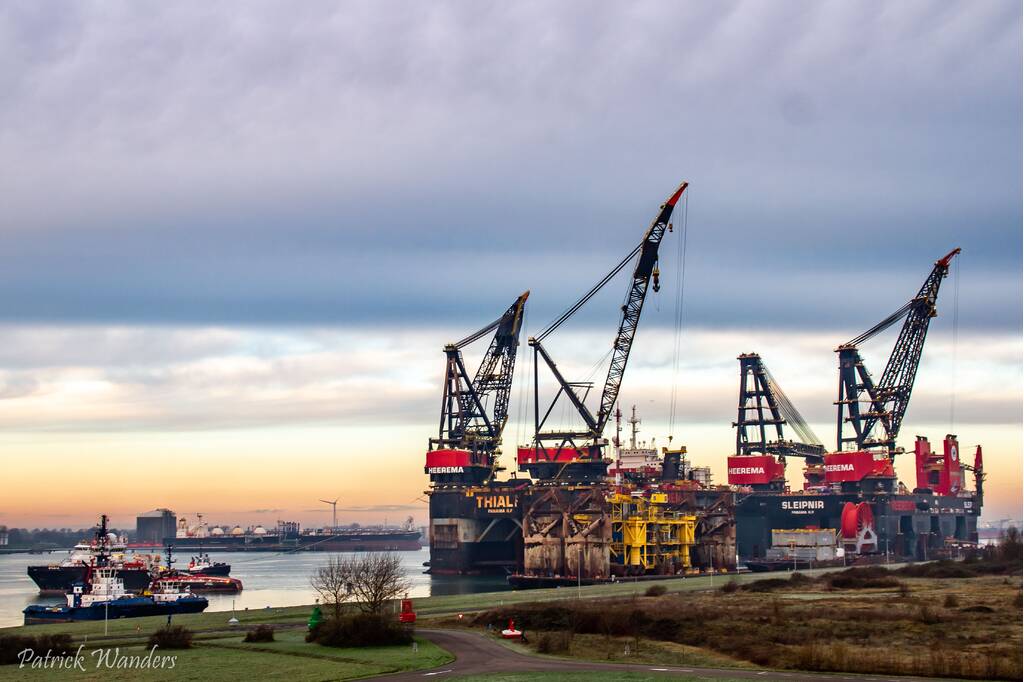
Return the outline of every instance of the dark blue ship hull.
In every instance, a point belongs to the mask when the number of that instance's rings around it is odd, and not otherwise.
[[[40,594],[64,594],[72,591],[72,586],[76,583],[86,583],[88,576],[88,567],[84,565],[68,566],[56,566],[38,565],[28,567],[27,571],[29,576],[39,588]],[[117,576],[123,581],[126,589],[133,592],[140,592],[150,585],[152,578],[148,570],[141,568],[123,568],[118,570]]]
[[[23,610],[25,625],[58,622],[69,622],[154,616],[200,613],[208,607],[208,600],[204,597],[192,596],[182,598],[172,602],[157,602],[147,597],[133,597],[117,599],[104,604],[96,604],[85,607],[30,605]]]

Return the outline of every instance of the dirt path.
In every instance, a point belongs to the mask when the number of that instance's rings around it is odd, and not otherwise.
[[[495,673],[516,672],[634,671],[672,676],[699,675],[706,678],[736,678],[760,680],[822,681],[853,680],[860,682],[911,682],[931,678],[895,677],[869,675],[808,673],[747,670],[743,669],[621,664],[564,660],[525,654],[510,649],[479,633],[455,630],[439,630],[419,629],[416,633],[455,655],[457,660],[439,668],[380,676],[373,679],[392,680],[430,680],[438,678]]]

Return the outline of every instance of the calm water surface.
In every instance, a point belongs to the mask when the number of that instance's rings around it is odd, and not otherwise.
[[[315,569],[325,563],[332,554],[307,552],[284,554],[241,552],[223,552],[210,554],[212,560],[232,564],[231,576],[240,579],[245,587],[238,595],[205,595],[211,603],[207,611],[230,611],[233,605],[238,610],[311,604],[316,597],[308,582]],[[37,603],[64,603],[63,597],[40,597],[37,588],[26,573],[29,565],[59,563],[65,556],[64,551],[51,554],[37,555],[22,554],[0,555],[0,627],[23,624],[22,611],[27,605]],[[424,548],[419,551],[399,552],[411,585],[410,596],[417,597],[494,591],[508,589],[504,578],[499,576],[489,577],[435,576],[425,575],[423,563],[429,559],[429,550]],[[182,565],[187,564],[188,555],[181,555]]]

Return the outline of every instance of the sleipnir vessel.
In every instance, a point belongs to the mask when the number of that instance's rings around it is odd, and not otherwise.
[[[977,543],[977,520],[982,507],[984,479],[981,446],[977,446],[973,466],[961,462],[957,436],[947,433],[941,453],[932,451],[928,438],[917,436],[914,447],[916,484],[911,492],[898,482],[893,466],[895,457],[905,451],[897,446],[897,438],[908,406],[931,319],[937,315],[936,304],[940,286],[960,248],[939,259],[915,297],[872,328],[836,349],[839,357],[836,452],[826,452],[755,353],[741,356],[741,378],[736,455],[728,458],[729,483],[750,490],[737,504],[737,549],[741,559],[762,558],[771,543],[771,530],[817,528],[836,529],[847,550],[859,554],[881,553],[921,559],[954,551],[957,546]],[[860,345],[902,320],[903,326],[881,376],[876,383],[859,353]],[[785,482],[785,457],[799,457],[805,460],[803,492],[790,495]],[[787,423],[799,433],[800,441],[785,440],[782,430]],[[967,471],[974,472],[975,491],[965,490]]]

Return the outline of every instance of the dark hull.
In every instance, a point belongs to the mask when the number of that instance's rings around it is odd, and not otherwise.
[[[192,575],[181,572],[161,575],[159,579],[170,579],[179,583],[190,591],[197,594],[204,593],[234,594],[242,591],[244,585],[240,580],[228,577],[217,576]]]
[[[977,543],[977,520],[981,510],[980,501],[974,496],[957,497],[922,494],[901,495],[884,493],[870,495],[854,494],[822,494],[786,495],[770,492],[754,492],[743,497],[736,506],[736,533],[738,555],[749,565],[751,560],[763,560],[771,543],[771,531],[805,528],[840,528],[843,506],[848,503],[869,503],[874,516],[880,554],[889,554],[895,557],[919,560],[938,558],[948,541]]]
[[[189,597],[168,603],[157,603],[150,598],[135,598],[115,600],[107,605],[93,605],[86,607],[80,607],[32,605],[23,610],[25,625],[59,622],[95,621],[97,620],[185,614],[202,612],[208,607],[208,600],[203,597]]]
[[[187,571],[193,575],[201,575],[225,577],[229,575],[231,567],[229,564],[223,563],[216,563],[199,571]]]
[[[497,482],[490,486],[436,488],[429,493],[430,513],[430,550],[429,573],[435,575],[507,575],[521,569],[523,553],[522,514],[518,492],[514,487]]]
[[[44,566],[29,566],[27,570],[29,576],[39,588],[40,593],[53,595],[70,593],[75,582],[85,583],[88,569],[84,566]],[[125,589],[134,592],[140,592],[148,588],[151,578],[149,571],[139,568],[119,569],[117,576],[123,580]]]
[[[818,561],[800,560],[748,560],[745,565],[750,571],[756,573],[767,572],[801,570],[805,570],[816,568],[844,566],[844,559],[835,559]]]
[[[608,584],[625,584],[644,583],[684,578],[680,575],[643,575],[618,578],[585,579],[579,580],[575,577],[563,576],[539,576],[514,574],[507,577],[508,584],[514,589],[529,589],[584,586]]]
[[[229,536],[198,538],[167,538],[165,542],[173,545],[175,551],[190,551],[195,550],[207,553],[226,551],[241,552],[323,551],[327,552],[392,551],[418,551],[421,547],[419,531],[397,532],[347,532],[332,536],[295,536],[282,538],[276,535],[254,536]]]

